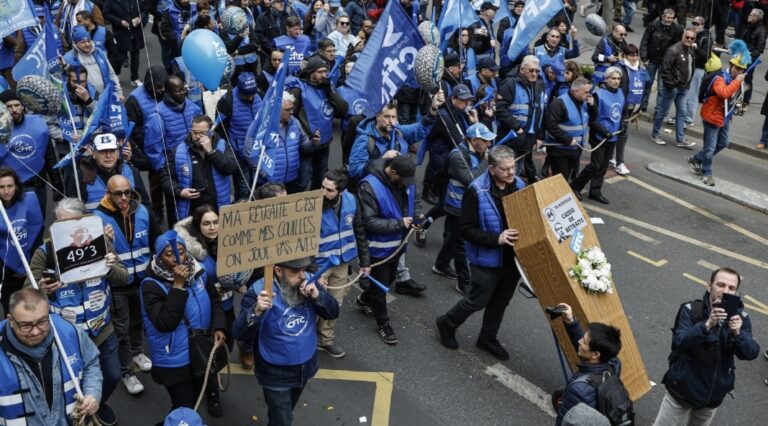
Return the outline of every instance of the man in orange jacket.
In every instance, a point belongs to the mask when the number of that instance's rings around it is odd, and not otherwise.
[[[732,57],[728,70],[722,72],[713,79],[708,89],[708,93],[700,112],[704,126],[703,145],[702,149],[695,155],[687,158],[688,163],[697,175],[701,175],[701,180],[705,185],[714,186],[715,182],[712,172],[713,157],[728,145],[729,134],[729,126],[733,110],[744,89],[745,71],[752,61],[748,53]]]

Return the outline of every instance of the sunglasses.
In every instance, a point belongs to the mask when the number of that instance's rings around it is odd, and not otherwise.
[[[120,198],[124,197],[129,199],[132,193],[132,190],[128,189],[130,190],[118,191],[114,191],[110,192],[112,196]]]
[[[340,22],[339,24],[343,26],[345,26],[349,25],[349,22]]]
[[[688,36],[684,37],[685,40],[695,40],[695,37],[686,37]]]

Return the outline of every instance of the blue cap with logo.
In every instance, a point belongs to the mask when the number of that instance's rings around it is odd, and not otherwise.
[[[479,122],[472,125],[466,130],[465,134],[467,138],[481,138],[487,141],[492,141],[496,138],[496,134],[490,131],[485,124]]]
[[[248,96],[252,95],[256,93],[257,89],[256,79],[253,73],[249,72],[242,72],[238,77],[238,84],[237,82],[238,91],[244,95]]]

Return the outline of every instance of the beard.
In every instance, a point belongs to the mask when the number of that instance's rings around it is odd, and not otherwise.
[[[292,286],[280,279],[280,284],[281,296],[286,303],[291,307],[294,307],[303,304],[306,300],[303,295],[299,294],[299,286]]]

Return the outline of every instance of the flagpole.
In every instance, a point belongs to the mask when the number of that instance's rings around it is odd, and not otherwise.
[[[259,159],[250,192],[249,201],[253,199],[262,163],[265,150],[265,144],[262,143],[260,152]]]
[[[27,277],[33,288],[39,291],[39,287],[31,271],[30,267],[11,222],[7,214],[4,204],[0,201],[0,213],[5,224],[8,232],[17,251],[19,257],[24,267]],[[72,381],[76,392],[79,396],[84,397],[80,386],[78,377],[75,375],[69,362],[64,362],[65,365]],[[60,353],[59,356],[68,359],[68,357],[64,348],[56,331],[54,323],[50,321],[50,326],[54,333],[54,338]]]
[[[73,145],[70,141],[69,145],[70,147],[71,160],[78,199],[82,199],[80,184],[78,176],[77,169],[75,150]],[[74,120],[71,109],[68,104],[66,107],[68,115],[73,131],[74,136],[79,139],[79,137]]]

